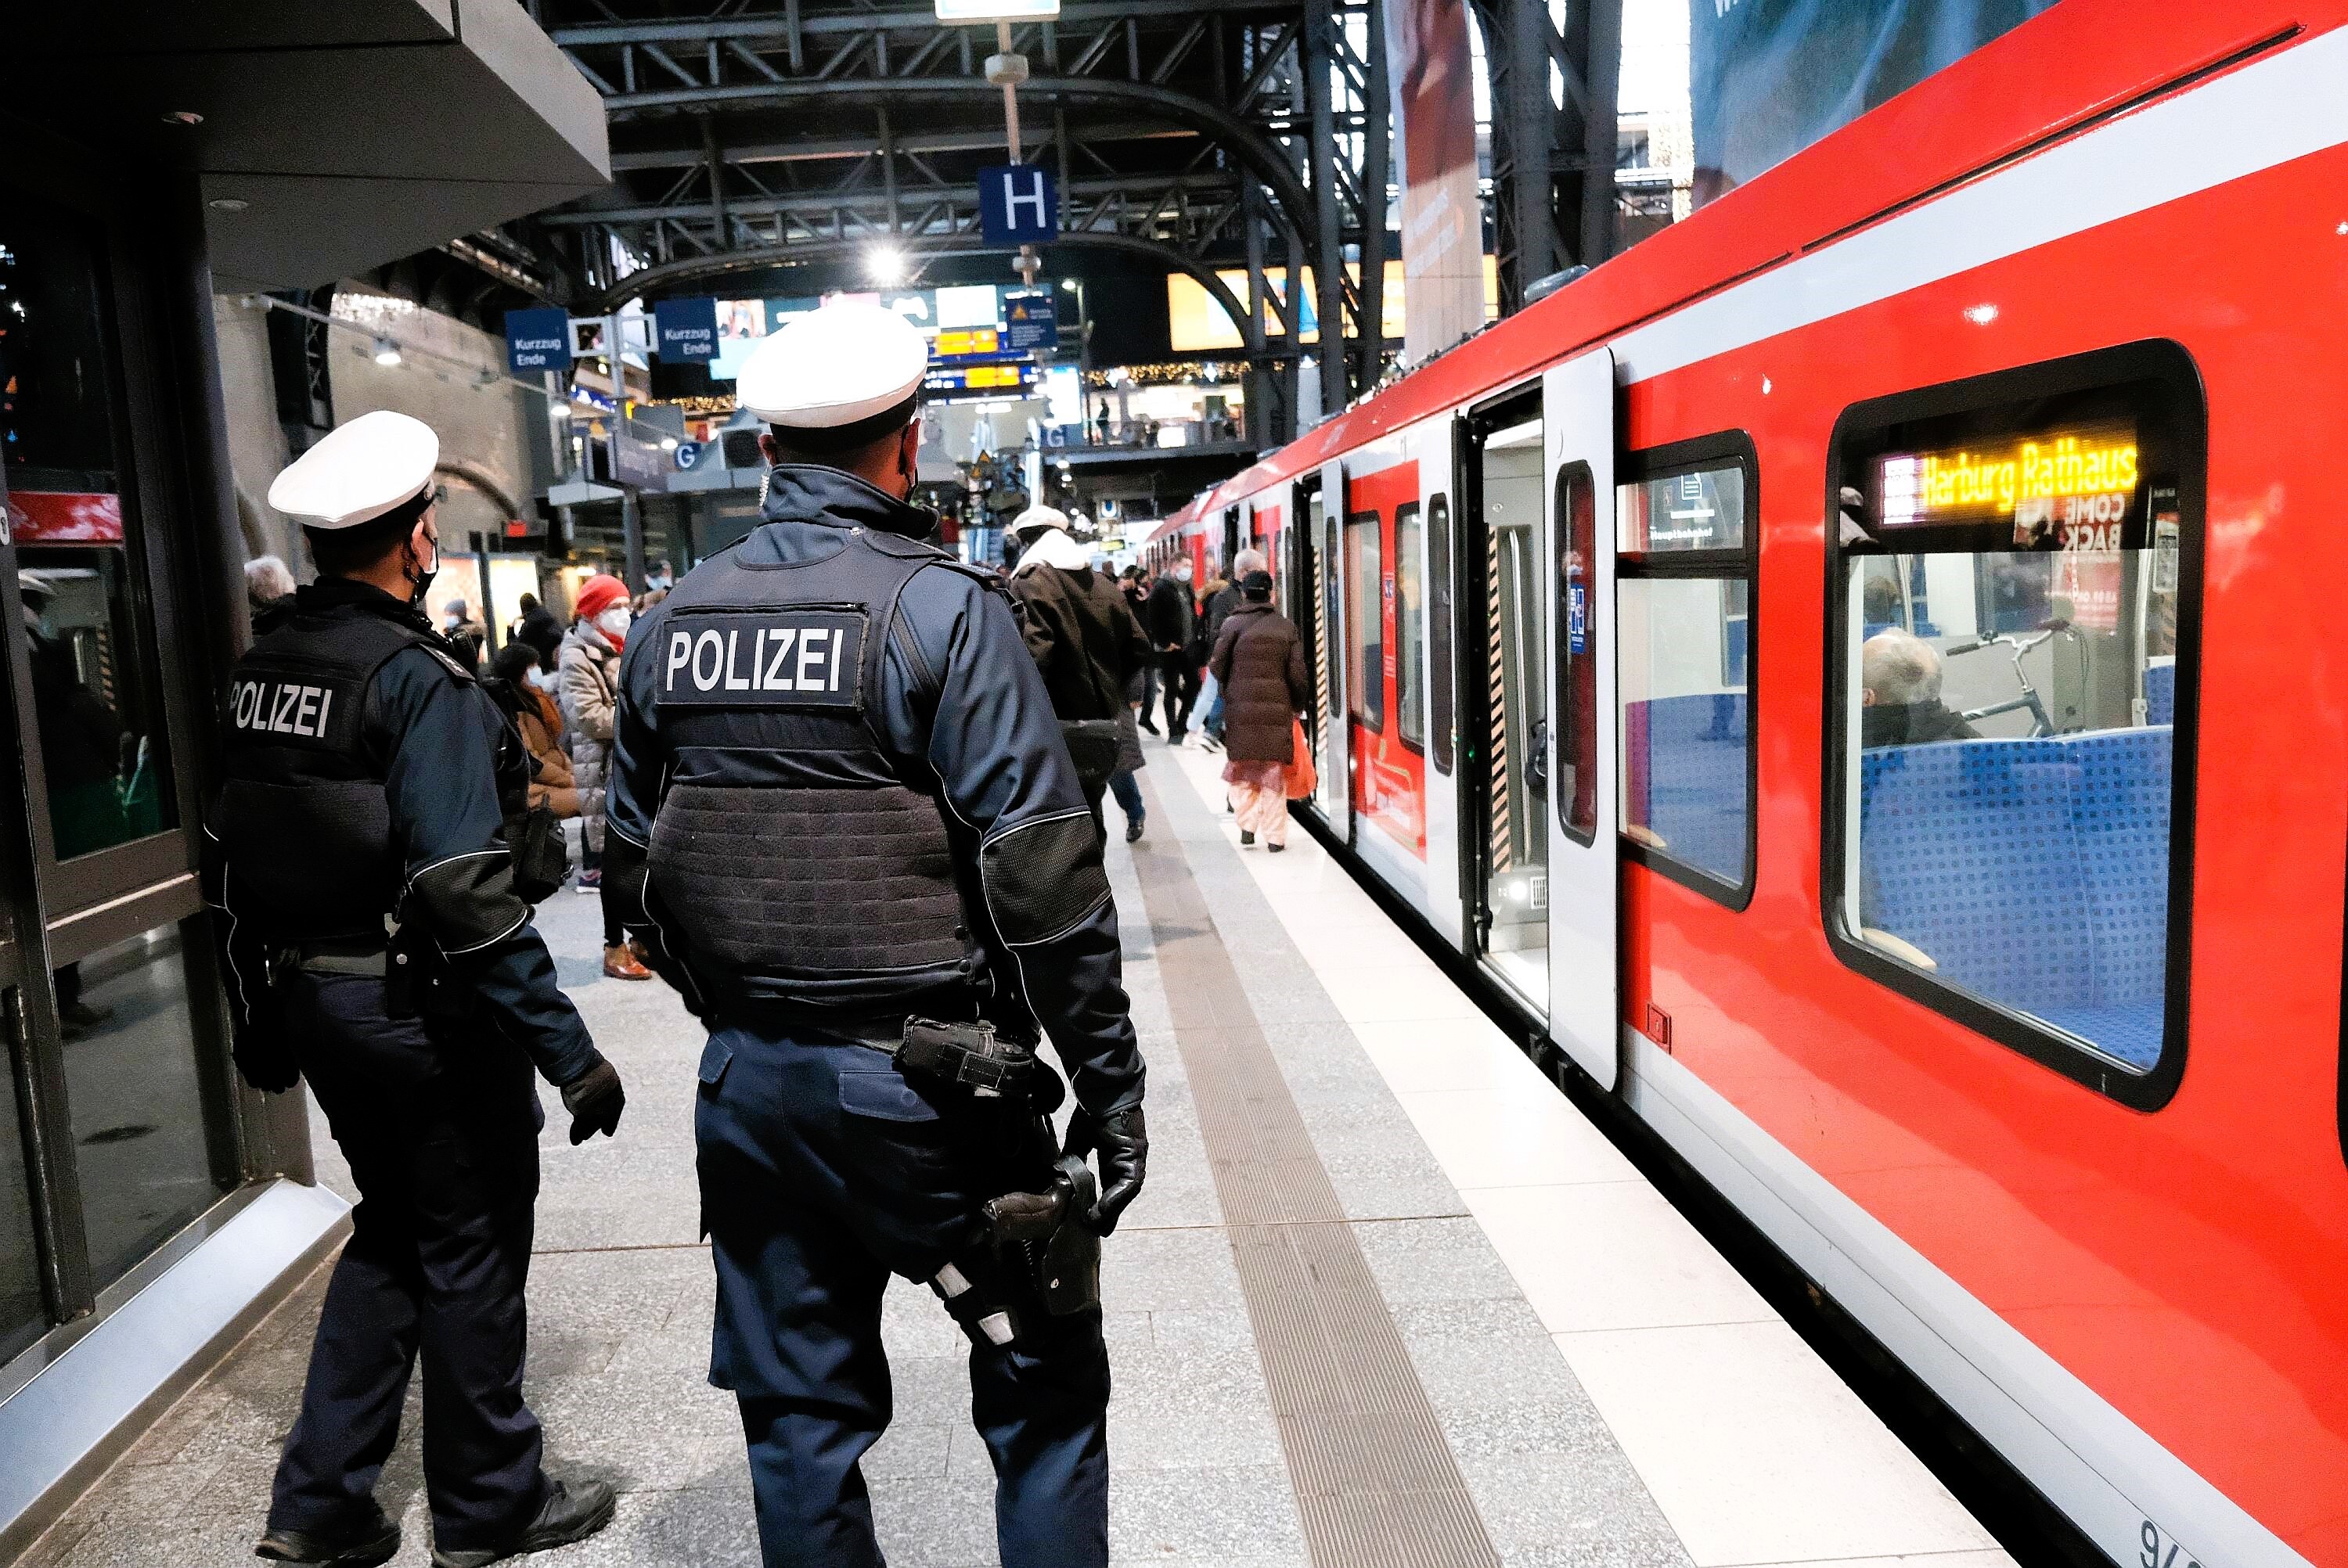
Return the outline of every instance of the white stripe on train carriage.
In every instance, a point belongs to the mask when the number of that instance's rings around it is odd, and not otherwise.
[[[2160,1560],[2210,1564],[2237,1568],[2312,1568],[2306,1559],[2105,1399],[1696,1074],[1634,1028],[1622,1026],[1630,1060],[1622,1091],[1634,1111],[1906,1366],[1927,1382],[2116,1563],[2141,1561],[2147,1525],[2158,1531]]]
[[[2111,121],[1853,235],[1622,335],[1612,343],[1625,384],[1658,376],[2272,168],[2348,141],[2348,28],[2339,28]],[[2298,220],[2332,224],[2342,215],[2308,208]]]

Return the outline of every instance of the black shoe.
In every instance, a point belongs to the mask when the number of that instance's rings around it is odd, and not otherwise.
[[[1268,852],[1275,854],[1283,852],[1286,845],[1281,843],[1272,843],[1267,845]]]
[[[1138,720],[1139,727],[1155,736],[1160,733],[1157,726],[1147,718],[1141,718]]]
[[[1132,819],[1126,827],[1125,840],[1129,844],[1140,841],[1144,833],[1144,822],[1140,819]]]
[[[506,1547],[453,1551],[436,1550],[432,1558],[433,1568],[479,1568],[514,1556],[553,1549],[583,1540],[603,1529],[613,1517],[616,1498],[610,1484],[593,1481],[572,1491],[559,1481],[550,1481],[548,1495],[535,1520],[515,1542]]]
[[[315,1531],[271,1529],[254,1547],[255,1556],[268,1560],[322,1568],[367,1568],[385,1563],[396,1554],[402,1542],[399,1525],[371,1502],[369,1514],[344,1527]]]
[[[1251,846],[1255,842],[1255,835],[1252,830],[1241,829],[1240,835],[1240,842],[1242,846]]]

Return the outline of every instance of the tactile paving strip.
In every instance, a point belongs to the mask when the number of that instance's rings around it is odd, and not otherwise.
[[[1148,907],[1159,969],[1229,1233],[1312,1562],[1319,1568],[1496,1568],[1499,1562],[1351,1226],[1179,847],[1151,840],[1135,845],[1134,861]]]

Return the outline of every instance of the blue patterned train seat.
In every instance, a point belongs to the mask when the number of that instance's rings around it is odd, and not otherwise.
[[[1931,956],[1945,981],[2074,1032],[2129,1064],[2147,1068],[2159,1055],[2164,1014],[2172,731],[2161,726],[2034,740],[1986,740],[1882,748],[1861,755],[1861,923],[1900,938]]]
[[[2149,666],[2146,671],[2144,681],[2147,724],[2157,726],[2173,725],[2176,702],[2176,665],[2171,664]]]
[[[1648,700],[1624,705],[1623,742],[1628,753],[1629,820],[1643,824],[1665,841],[1663,853],[1733,885],[1745,882],[1748,831],[1747,697],[1741,692]]]

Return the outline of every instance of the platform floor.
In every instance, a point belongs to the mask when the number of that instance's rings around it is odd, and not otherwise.
[[[1148,836],[1110,853],[1136,1015],[1150,1063],[1151,1183],[1107,1250],[1104,1287],[1115,1378],[1111,1539],[1116,1563],[1173,1568],[1371,1568],[1379,1564],[1721,1568],[1778,1564],[2009,1568],[1995,1542],[1744,1282],[1299,829],[1283,856],[1239,848],[1211,755],[1150,746]],[[697,1035],[664,988],[602,979],[593,901],[563,893],[541,917],[569,986],[631,1088],[622,1138],[573,1151],[551,1120],[531,1295],[531,1389],[558,1471],[609,1478],[623,1492],[616,1523],[594,1542],[537,1561],[569,1565],[755,1564],[759,1559],[731,1399],[705,1384],[712,1281],[696,1231],[690,1117]],[[294,1417],[323,1270],[175,1408],[23,1560],[40,1568],[250,1562],[278,1445]],[[896,1568],[973,1568],[994,1563],[987,1461],[969,1427],[960,1339],[925,1290],[900,1286],[887,1303],[898,1419],[868,1463],[884,1547]],[[408,1529],[400,1565],[428,1561],[413,1397],[407,1432],[379,1494]],[[319,1128],[325,1180],[345,1182]]]

